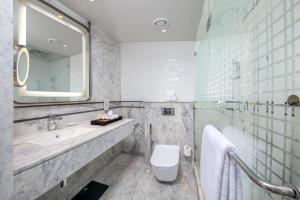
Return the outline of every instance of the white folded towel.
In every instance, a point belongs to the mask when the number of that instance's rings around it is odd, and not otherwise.
[[[175,91],[167,91],[166,94],[166,101],[176,101],[177,100],[176,93]]]
[[[204,129],[202,137],[201,155],[200,170],[200,180],[204,195],[206,200],[242,200],[242,184],[241,179],[240,168],[236,164],[234,160],[230,159],[227,153],[230,149],[234,150],[233,144],[221,133],[217,129],[210,125],[206,125]]]

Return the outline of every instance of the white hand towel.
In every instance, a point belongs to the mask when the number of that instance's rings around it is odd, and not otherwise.
[[[234,149],[233,144],[221,133],[217,129],[210,125],[207,125],[204,129],[202,137],[201,155],[200,170],[200,180],[204,195],[206,200],[242,200],[242,188],[240,172],[240,168],[236,165],[234,160],[230,159],[227,153],[229,149]]]

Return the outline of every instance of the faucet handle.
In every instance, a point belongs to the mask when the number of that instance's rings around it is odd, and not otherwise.
[[[60,116],[61,117],[56,117],[58,116],[54,114],[50,114],[48,117],[48,130],[55,130],[57,129],[57,125],[58,125],[56,122],[56,120],[60,120],[64,119]]]
[[[48,130],[55,130],[57,126],[56,122],[52,120],[51,119],[48,123]]]

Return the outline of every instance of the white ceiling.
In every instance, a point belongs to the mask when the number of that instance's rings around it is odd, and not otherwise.
[[[58,0],[62,3],[100,27],[104,31],[117,39],[121,42],[157,41],[188,41],[195,40],[202,7],[203,0],[94,0],[94,2],[87,0]],[[169,27],[167,33],[161,33],[154,28],[152,24],[153,20],[162,17],[169,19]]]

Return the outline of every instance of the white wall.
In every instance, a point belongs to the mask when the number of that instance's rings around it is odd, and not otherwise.
[[[122,100],[126,101],[130,100],[157,101],[166,101],[165,95],[166,91],[174,90],[176,93],[178,101],[194,101],[195,67],[194,48],[195,42],[186,41],[184,42],[151,42],[129,43],[123,43],[121,47],[121,92]]]

